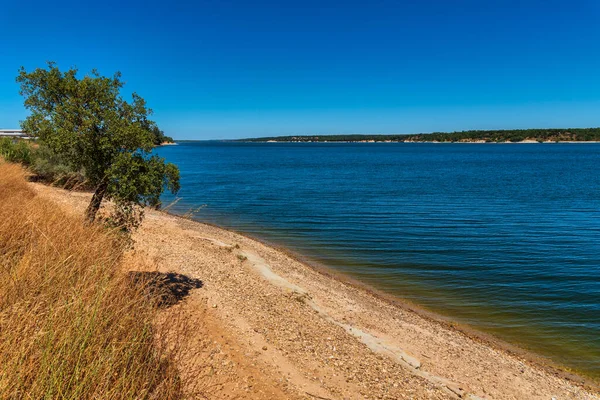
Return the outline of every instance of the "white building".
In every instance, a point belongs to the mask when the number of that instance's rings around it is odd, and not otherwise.
[[[17,129],[0,129],[0,137],[22,138],[29,138],[23,130]]]

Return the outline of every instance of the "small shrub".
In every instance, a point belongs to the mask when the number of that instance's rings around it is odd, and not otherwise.
[[[107,227],[116,229],[124,233],[131,233],[140,226],[144,215],[144,210],[142,207],[130,202],[122,202],[114,205],[110,213],[101,219]]]
[[[47,146],[41,144],[36,149],[33,155],[33,159],[30,168],[31,172],[35,175],[35,179],[68,189],[80,188],[83,189],[87,188],[85,178],[82,172],[75,170],[62,159],[51,151]]]
[[[7,161],[12,162],[16,162],[21,163],[25,165],[30,165],[32,161],[33,155],[32,156],[33,151],[31,143],[29,141],[21,139],[5,138],[0,138],[0,155]]]

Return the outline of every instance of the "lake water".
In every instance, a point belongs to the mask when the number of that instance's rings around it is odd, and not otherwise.
[[[197,219],[232,228],[286,247],[370,285],[487,332],[593,376],[600,378],[600,144],[363,144],[182,142],[178,145],[158,148],[159,154],[180,167],[182,188],[172,212],[184,213],[203,205],[195,214]],[[167,204],[173,197],[164,196]]]

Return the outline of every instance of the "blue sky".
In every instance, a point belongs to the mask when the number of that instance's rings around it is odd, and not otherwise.
[[[166,133],[179,139],[210,139],[297,134],[378,133],[406,133],[476,129],[600,126],[600,2],[596,0],[513,0],[329,1],[262,1],[134,2],[98,1],[90,5],[83,2],[12,1],[0,0],[0,128],[16,127],[26,114],[14,79],[21,64],[30,70],[54,59],[62,69],[75,65],[84,73],[95,67],[108,76],[119,69],[127,82],[126,91],[137,91],[155,111],[154,118]]]

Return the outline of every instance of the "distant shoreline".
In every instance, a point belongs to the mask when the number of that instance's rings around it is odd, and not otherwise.
[[[405,143],[410,144],[414,143],[431,144],[553,144],[570,143],[591,144],[600,143],[600,141],[545,141],[527,140],[515,142],[506,141],[502,142],[472,141],[381,141],[371,140],[349,141],[297,141],[275,140],[264,141],[254,140],[236,140],[236,142],[249,143],[331,143],[333,144],[350,143]]]
[[[334,142],[347,143],[351,142],[366,143],[487,143],[567,143],[576,142],[595,143],[600,142],[600,128],[553,128],[549,129],[487,130],[477,130],[450,132],[442,132],[407,134],[360,134],[306,135],[288,135],[240,139],[235,141],[250,142],[317,142],[321,143]]]

